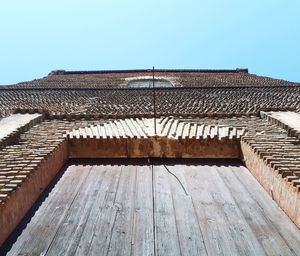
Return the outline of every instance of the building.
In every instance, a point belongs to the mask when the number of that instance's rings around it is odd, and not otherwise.
[[[54,71],[44,78],[0,88],[0,217],[0,236],[1,252],[11,255],[112,255],[217,255],[300,255],[300,114],[300,84],[249,74],[247,69],[231,70],[176,70]]]

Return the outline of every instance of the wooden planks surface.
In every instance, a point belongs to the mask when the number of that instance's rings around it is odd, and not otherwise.
[[[7,255],[300,255],[300,232],[284,213],[277,206],[253,177],[248,170],[237,162],[223,162],[195,160],[120,160],[101,161],[71,164],[47,197],[9,251]]]

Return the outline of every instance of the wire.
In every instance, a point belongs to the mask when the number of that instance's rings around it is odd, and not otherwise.
[[[166,166],[167,165],[163,165],[169,173],[175,177],[181,186],[184,191],[186,195],[187,197],[188,195],[188,194],[185,188],[182,183],[176,175],[169,170]]]

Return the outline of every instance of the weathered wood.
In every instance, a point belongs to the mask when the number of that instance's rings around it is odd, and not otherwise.
[[[155,220],[155,233],[156,255],[181,255],[179,242],[178,238],[176,222],[171,188],[169,182],[168,173],[163,166],[153,166],[154,178],[154,198],[155,206],[154,210]]]
[[[134,212],[134,207],[136,174],[136,166],[129,165],[126,169],[125,167],[122,171],[119,184],[118,189],[115,200],[114,205],[117,209],[117,213],[114,221],[113,228],[111,232],[111,237],[108,251],[108,255],[130,255],[131,251],[131,245],[133,233],[132,232]]]
[[[208,255],[238,255],[238,251],[235,244],[234,238],[231,234],[231,228],[225,215],[221,200],[223,191],[218,188],[215,184],[215,176],[211,174],[214,171],[212,167],[205,165],[204,166],[190,167],[188,172],[185,172],[189,190],[192,196],[197,214],[200,227],[202,231],[203,238],[205,243]]]
[[[45,203],[40,208],[37,213],[24,231],[24,233],[16,243],[8,255],[41,255],[46,253],[52,241],[72,202],[80,189],[82,184],[88,175],[88,169],[92,168],[89,166],[85,167],[81,166],[76,167],[71,165],[52,191],[52,196],[46,199]]]
[[[217,188],[221,191],[222,197],[217,199],[216,202],[217,204],[221,204],[223,209],[224,215],[230,227],[229,231],[231,236],[234,239],[235,245],[239,255],[264,255],[264,251],[262,246],[257,239],[256,235],[248,224],[244,215],[240,208],[239,203],[234,200],[236,195],[230,192],[230,188],[239,185],[234,181],[229,184],[227,183],[221,178],[223,174],[232,171],[227,166],[223,166],[219,167],[213,165],[212,175],[215,176],[215,184]]]
[[[117,207],[115,205],[115,199],[119,184],[120,175],[121,175],[122,166],[112,165],[113,166],[108,165],[104,166],[98,166],[98,168],[105,168],[107,171],[105,176],[105,180],[100,189],[98,198],[95,202],[93,209],[91,210],[89,218],[86,224],[85,229],[78,244],[78,246],[75,255],[106,255],[107,253],[110,241],[111,233],[116,215],[117,211]]]
[[[253,230],[267,252],[267,254],[300,255],[300,234],[299,230],[291,221],[288,217],[269,196],[263,188],[245,167],[235,166],[231,167],[232,173],[224,173],[223,178],[230,188],[246,219],[250,226]],[[230,186],[231,182],[236,180],[234,187]]]
[[[105,168],[97,168],[97,166],[93,166],[89,172],[88,177],[82,185],[83,189],[80,190],[74,199],[64,219],[61,223],[59,228],[56,233],[50,246],[47,251],[47,255],[74,255],[75,252],[88,220],[92,208],[94,204],[99,196],[99,191],[104,192],[100,190],[103,180],[105,181]]]
[[[186,194],[179,182],[173,175],[169,174],[169,181],[171,185],[172,196],[173,200],[177,229],[181,251],[182,255],[207,255],[206,249],[195,211],[192,200],[191,196],[187,190],[187,186],[184,174],[186,166],[184,165],[177,165],[175,166],[169,166],[167,167],[180,181],[186,190],[188,194]]]
[[[131,243],[132,247],[132,254],[137,256],[142,255],[154,255],[154,240],[153,205],[152,182],[152,175],[151,166],[138,166],[137,169],[135,200],[134,215],[132,231],[132,239]]]

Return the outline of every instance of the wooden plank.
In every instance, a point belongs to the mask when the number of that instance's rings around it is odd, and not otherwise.
[[[236,197],[236,200],[239,204],[241,209],[249,224],[257,235],[266,250],[269,254],[274,253],[274,254],[291,255],[300,255],[300,231],[292,222],[288,217],[277,205],[258,182],[245,167],[236,168],[238,167],[231,166],[232,174],[226,178],[226,175],[224,178],[230,187],[230,181],[236,179],[237,186],[231,188],[232,192]]]
[[[215,184],[215,177],[210,173],[214,171],[210,166],[205,165],[203,166],[190,166],[189,171],[184,173],[188,186],[188,188],[191,194],[201,230],[206,247],[208,255],[217,255],[221,254],[226,255],[239,255],[233,238],[230,232],[231,227],[223,211],[222,202],[219,202],[223,192]]]
[[[173,200],[177,229],[181,251],[181,255],[207,255],[206,249],[202,235],[197,218],[192,199],[188,191],[184,173],[188,167],[184,165],[177,165],[173,166],[169,166],[167,167],[180,181],[184,187],[187,193],[187,195],[177,179],[169,173],[169,181],[171,185],[172,196]]]
[[[172,197],[172,193],[171,188],[169,183],[168,172],[161,166],[154,166],[153,170],[154,194],[154,201],[155,233],[155,239],[156,255],[172,256],[177,255],[181,255],[178,237],[177,230],[175,215]]]
[[[105,167],[107,171],[105,175],[104,179],[97,198],[91,211],[83,233],[77,247],[76,251],[74,255],[105,255],[107,254],[110,238],[111,231],[113,226],[117,210],[114,204],[115,199],[119,183],[119,178],[121,174],[122,166],[112,165],[113,166],[107,165]]]
[[[82,184],[88,175],[89,173],[90,166],[82,167],[84,166],[70,166],[51,193],[51,197],[47,198],[17,241],[8,255],[41,255],[45,254],[51,243],[53,238],[65,216],[73,200],[77,194]],[[73,171],[69,171],[70,168]]]
[[[154,236],[153,209],[153,205],[152,182],[152,172],[150,166],[138,166],[137,171],[136,184],[135,201],[134,218],[133,222],[132,241],[132,254],[137,256],[142,255],[154,255]]]
[[[235,195],[229,190],[233,186],[238,186],[237,182],[232,182],[230,185],[221,178],[224,173],[230,172],[230,168],[223,166],[219,167],[215,166],[212,166],[213,170],[213,175],[215,175],[215,184],[218,189],[221,189],[222,198],[216,198],[216,203],[222,204],[222,208],[227,221],[229,224],[230,229],[229,229],[231,237],[233,238],[237,250],[239,255],[264,255],[264,250],[257,238],[255,233],[248,224],[247,221],[240,208],[239,202],[235,202]]]
[[[105,182],[105,175],[106,171],[104,166],[93,166],[87,178],[84,183],[82,183],[80,190],[74,199],[65,217],[55,235],[51,243],[51,245],[47,251],[47,255],[74,255],[81,237],[85,228],[89,215],[94,204],[101,195],[99,195],[100,189],[104,180]]]
[[[111,233],[109,247],[107,255],[131,255],[131,245],[133,233],[132,232],[133,227],[134,205],[136,176],[136,172],[137,166],[128,165],[122,171],[118,188],[114,204],[117,209],[116,215]]]

